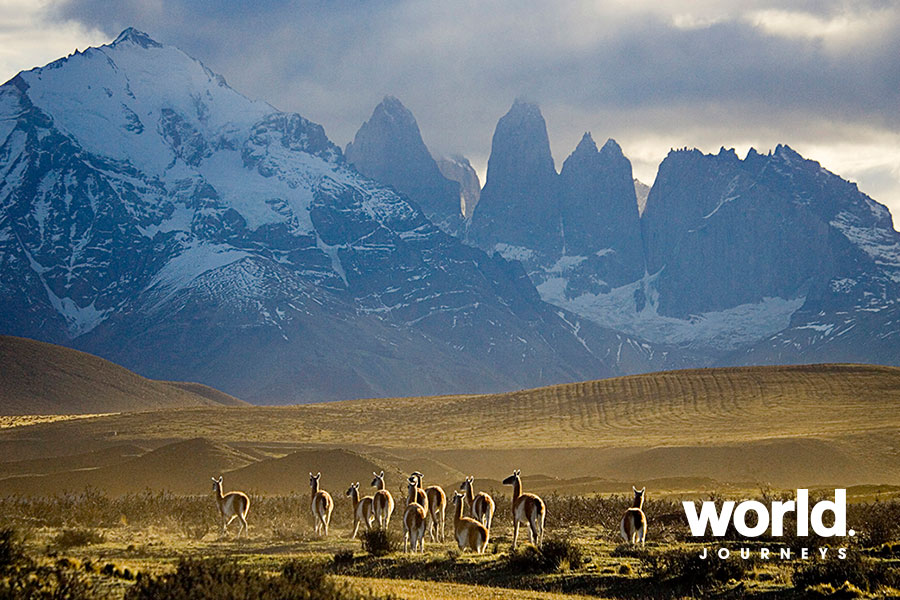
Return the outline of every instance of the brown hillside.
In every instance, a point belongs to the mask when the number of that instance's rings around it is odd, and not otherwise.
[[[8,494],[43,494],[49,491],[75,491],[90,487],[114,495],[140,492],[146,490],[166,490],[182,494],[202,494],[211,491],[211,477],[246,466],[253,459],[228,446],[201,437],[180,442],[169,444],[135,458],[110,466],[38,476],[9,477],[0,481],[0,487]]]
[[[146,379],[120,366],[95,356],[60,346],[12,336],[0,336],[0,415],[68,414],[102,413],[150,410],[168,408],[244,404],[230,396],[199,384],[169,384]]]
[[[344,494],[351,483],[359,481],[362,494],[369,494],[375,489],[370,487],[374,472],[385,471],[387,484],[391,492],[395,492],[400,482],[406,477],[395,467],[359,453],[343,449],[311,449],[297,451],[281,458],[264,460],[228,473],[226,478],[234,486],[267,494],[309,493],[309,473],[322,473],[321,486],[337,499]]]

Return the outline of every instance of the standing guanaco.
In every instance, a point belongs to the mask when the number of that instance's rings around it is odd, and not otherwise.
[[[319,481],[322,473],[315,475],[309,472],[311,492],[311,509],[314,519],[314,527],[316,535],[327,536],[332,511],[334,504],[331,495],[326,491],[319,489]]]
[[[454,495],[452,500],[454,504],[454,528],[455,536],[458,546],[462,550],[471,549],[479,553],[483,553],[488,543],[489,535],[489,530],[481,523],[469,517],[462,517],[465,495],[455,490]]]
[[[426,509],[415,501],[418,499],[418,494],[421,490],[415,477],[410,477],[407,483],[408,487],[407,506],[404,512],[403,517],[404,552],[408,552],[410,543],[413,548],[413,552],[424,552],[424,545],[426,516]]]
[[[389,491],[386,489],[384,479],[384,470],[379,475],[373,472],[374,478],[371,485],[377,489],[373,497],[373,508],[375,519],[379,526],[384,529],[387,529],[392,514],[394,510],[394,501]]]
[[[515,550],[520,523],[525,523],[529,528],[529,536],[531,543],[540,547],[542,541],[546,511],[545,505],[542,499],[534,494],[522,493],[522,486],[520,476],[520,470],[515,470],[512,475],[503,480],[503,485],[513,485],[512,508],[514,532],[512,547]]]
[[[360,483],[356,482],[349,487],[345,494],[351,501],[354,521],[351,539],[355,538],[359,529],[360,523],[364,523],[366,530],[370,530],[374,519],[373,508],[373,496],[367,496],[360,498],[359,493],[359,487]]]
[[[223,477],[212,478],[213,484],[213,489],[218,510],[222,519],[222,535],[226,535],[227,527],[236,517],[241,521],[241,526],[236,537],[240,537],[241,533],[248,534],[248,526],[246,518],[249,508],[250,502],[248,497],[245,493],[238,491],[233,491],[223,495],[222,487]]]
[[[428,522],[426,526],[431,536],[432,541],[444,542],[444,535],[447,501],[445,492],[439,485],[430,485],[424,489],[426,497],[427,503],[426,507],[428,511]],[[418,479],[418,487],[421,489],[423,474],[417,471],[412,474]]]
[[[628,508],[625,513],[620,522],[620,533],[624,541],[632,545],[636,545],[639,541],[643,547],[645,540],[647,525],[646,517],[642,510],[645,488],[643,488],[639,491],[633,486],[634,497],[632,507]]]
[[[490,530],[495,509],[495,504],[491,496],[484,492],[480,492],[476,495],[473,490],[474,480],[474,476],[468,476],[461,485],[459,489],[464,490],[466,504],[469,505],[473,517],[484,524],[486,528]]]

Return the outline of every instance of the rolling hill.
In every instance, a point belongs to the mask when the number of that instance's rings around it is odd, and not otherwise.
[[[0,430],[0,451],[25,459],[83,453],[125,443],[149,448],[202,435],[254,457],[255,446],[277,460],[247,463],[247,483],[262,492],[282,490],[287,472],[295,479],[288,487],[302,490],[307,471],[320,469],[331,481],[362,477],[345,473],[341,465],[359,462],[359,472],[368,473],[372,464],[401,473],[418,464],[430,482],[450,485],[464,474],[496,481],[518,467],[527,475],[547,475],[557,480],[540,483],[541,489],[590,489],[590,480],[635,482],[686,477],[684,486],[712,480],[774,486],[900,484],[900,368],[860,365],[814,365],[810,366],[754,367],[675,371],[547,387],[504,394],[363,400],[285,407],[199,407],[179,410],[121,414]],[[310,460],[312,450],[331,450],[320,460]],[[281,458],[301,450],[308,453]]]
[[[93,355],[52,344],[11,336],[0,336],[0,415],[69,414],[85,414],[119,412],[206,406],[236,406],[246,404],[231,396],[200,384],[156,381],[144,378],[122,367]]]

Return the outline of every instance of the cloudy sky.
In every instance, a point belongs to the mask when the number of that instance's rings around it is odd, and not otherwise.
[[[482,1],[432,2],[413,0],[353,1],[227,0],[0,0],[0,80],[90,45],[106,44],[127,26],[135,26],[163,43],[176,45],[225,77],[236,90],[323,124],[330,137],[343,147],[385,94],[396,95],[413,111],[432,153],[463,153],[484,174],[494,126],[517,96],[541,104],[558,168],[588,129],[600,144],[610,136],[619,141],[640,179],[651,184],[658,165],[670,148],[688,146],[715,153],[720,146],[767,151],[782,142],[858,184],[863,191],[890,207],[900,225],[900,2],[889,0],[730,0]]]

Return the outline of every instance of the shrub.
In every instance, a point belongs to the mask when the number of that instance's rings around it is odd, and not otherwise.
[[[53,545],[61,549],[83,546],[100,543],[104,542],[104,536],[96,531],[89,529],[67,529],[62,531],[53,538]]]
[[[540,549],[531,545],[522,546],[518,550],[510,552],[507,563],[512,570],[523,572],[549,572],[579,568],[585,560],[580,546],[568,540],[553,539],[545,542]]]
[[[333,562],[336,567],[351,565],[354,561],[354,552],[351,550],[342,550],[335,553],[333,557]]]
[[[27,561],[24,549],[24,543],[17,531],[11,528],[0,529],[0,575],[15,570]]]
[[[795,588],[802,590],[821,585],[829,585],[838,590],[846,582],[868,592],[873,592],[883,587],[895,587],[900,585],[900,575],[886,563],[864,557],[857,553],[851,553],[844,560],[836,559],[823,560],[800,566],[794,572],[792,578]]]
[[[308,561],[296,560],[287,563],[279,576],[270,577],[255,569],[244,568],[235,562],[223,559],[187,560],[179,562],[175,572],[155,578],[139,576],[136,584],[126,591],[125,600],[238,600],[286,600],[291,599],[320,600],[354,600],[372,597],[336,583],[326,575],[322,565]]]
[[[362,542],[364,550],[373,556],[379,557],[387,555],[396,550],[396,544],[389,532],[381,528],[376,528],[362,532]]]
[[[728,559],[721,559],[710,557],[703,560],[695,550],[675,549],[658,552],[647,552],[638,556],[645,571],[651,579],[677,586],[705,589],[716,587],[733,580],[737,581],[743,578],[752,564],[750,560],[734,558]]]
[[[61,559],[52,566],[38,566],[25,552],[24,543],[20,536],[13,528],[0,529],[0,597],[4,600],[90,600],[95,598],[88,581],[79,570],[81,566],[79,562],[69,559]]]

